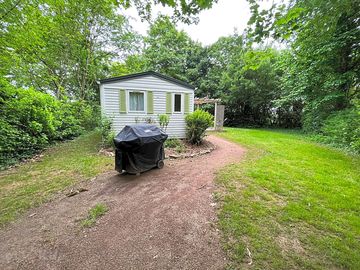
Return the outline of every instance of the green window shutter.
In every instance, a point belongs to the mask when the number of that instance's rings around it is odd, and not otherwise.
[[[172,93],[168,92],[166,94],[166,114],[171,114],[172,112]]]
[[[124,90],[120,90],[119,95],[119,112],[121,113],[125,113],[127,112],[126,107],[126,91]]]
[[[153,93],[152,91],[148,91],[147,94],[147,113],[149,114],[153,114],[154,112],[154,104]]]
[[[189,93],[185,93],[184,98],[184,113],[187,114],[189,113],[190,109],[190,95]]]

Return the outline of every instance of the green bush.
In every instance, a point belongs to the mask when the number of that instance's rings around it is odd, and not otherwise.
[[[100,125],[100,111],[97,105],[92,105],[83,101],[67,102],[69,101],[63,101],[58,104],[58,113],[56,117],[56,140],[60,140],[71,139],[81,134],[86,130],[91,130]]]
[[[349,109],[333,113],[325,120],[320,132],[321,136],[320,138],[323,142],[347,148],[360,153],[360,115],[358,110],[354,108]]]
[[[112,129],[112,120],[105,116],[103,116],[101,122],[100,127],[102,138],[102,146],[106,148],[110,147],[114,147],[114,143],[113,140],[115,136],[115,134],[113,130]]]
[[[170,119],[169,115],[165,114],[162,114],[158,115],[158,118],[159,124],[161,128],[165,133],[167,128],[167,127],[169,123]]]
[[[182,140],[175,138],[170,138],[172,139],[167,139],[164,144],[166,149],[167,148],[174,149],[177,153],[181,153],[185,151],[186,149],[184,142]]]
[[[179,139],[175,138],[169,138],[171,139],[167,139],[164,144],[165,147],[168,148],[175,148],[182,144],[182,143]]]
[[[186,136],[188,141],[193,144],[200,144],[205,134],[206,129],[213,125],[213,116],[209,113],[205,111],[201,110],[197,110],[192,113],[187,115],[185,119],[186,123]]]
[[[175,148],[182,143],[181,142],[179,139],[175,138],[170,138],[172,139],[167,139],[164,144],[166,148]]]
[[[182,153],[185,152],[186,148],[183,142],[180,143],[180,144],[175,147],[175,151],[178,153]]]
[[[0,169],[15,163],[18,160],[29,157],[53,142],[67,139],[71,139],[92,128],[97,125],[99,117],[99,111],[97,107],[82,101],[59,100],[48,94],[40,92],[32,88],[26,89],[16,88],[4,80],[0,80]]]
[[[41,149],[42,145],[43,146],[47,144],[41,145],[41,144],[39,139],[30,135],[22,130],[18,129],[6,122],[2,119],[0,119],[0,170],[5,168],[8,165],[14,164],[18,159],[25,158],[29,157],[33,155],[35,151]]]

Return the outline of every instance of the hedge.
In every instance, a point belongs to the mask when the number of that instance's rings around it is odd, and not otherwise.
[[[99,111],[98,107],[87,103],[83,101],[59,100],[49,94],[38,91],[32,88],[26,89],[14,87],[5,80],[0,80],[0,169],[3,169],[9,165],[13,164],[22,159],[30,157],[50,144],[56,141],[71,139],[96,126],[99,120]]]

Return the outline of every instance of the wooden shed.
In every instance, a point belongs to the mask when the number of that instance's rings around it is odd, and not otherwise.
[[[151,71],[100,80],[100,97],[102,114],[108,116],[112,121],[114,131],[117,133],[126,125],[151,121],[158,125],[158,115],[163,114],[169,114],[170,120],[166,132],[170,137],[177,138],[184,138],[186,129],[185,120],[186,114],[193,112],[194,106],[194,87],[185,82]]]

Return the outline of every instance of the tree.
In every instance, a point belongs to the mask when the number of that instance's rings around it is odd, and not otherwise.
[[[124,75],[146,71],[145,64],[146,64],[143,55],[139,54],[132,54],[134,55],[130,55],[122,62],[112,62],[110,65],[109,70],[107,73],[112,77],[120,76]]]
[[[69,1],[43,1],[35,5],[37,1],[30,1],[22,7],[23,14],[21,20],[9,24],[1,37],[1,43],[7,54],[6,62],[12,63],[6,71],[18,84],[27,86],[31,85],[45,92],[52,92],[59,98],[65,95],[75,98],[88,100],[96,98],[96,79],[100,77],[103,71],[103,67],[112,57],[119,57],[131,49],[129,45],[133,40],[133,35],[130,31],[126,20],[122,15],[117,15],[113,1],[103,1],[94,0],[77,2]]]
[[[173,10],[173,14],[172,18],[175,20],[180,20],[188,24],[193,22],[197,22],[196,15],[202,10],[206,9],[211,8],[212,4],[217,2],[217,0],[192,0],[188,1],[182,0],[144,0],[140,1],[136,0],[130,1],[132,0],[123,0],[118,2],[124,7],[127,8],[133,5],[136,7],[141,17],[149,21],[151,17],[151,12],[153,4],[160,4],[163,6],[168,6]]]
[[[99,0],[82,1],[56,0],[26,0],[22,1],[10,0],[1,2],[0,15],[1,19],[0,40],[0,59],[2,63],[0,74],[9,78],[20,86],[32,86],[44,92],[51,92],[59,98],[66,96],[73,98],[90,100],[97,99],[97,91],[96,80],[108,74],[112,62],[121,60],[125,54],[133,54],[139,46],[133,45],[141,40],[132,32],[125,17],[119,14],[118,9],[125,9],[134,5],[144,19],[150,18],[152,5],[159,4],[171,7],[174,11],[174,19],[192,22],[199,11],[210,7],[213,1],[209,0],[177,1],[163,0],[157,1],[149,0],[145,1],[129,0],[125,1]]]
[[[169,76],[187,81],[189,76],[193,75],[191,69],[196,69],[198,55],[201,50],[201,45],[191,40],[191,38],[183,31],[178,31],[176,27],[169,17],[164,16],[160,16],[151,26],[147,36],[144,38],[145,44],[144,54],[143,55],[145,63],[145,68],[169,75]]]
[[[202,75],[200,78],[199,86],[197,91],[197,95],[202,96],[208,96],[212,98],[218,98],[222,96],[228,90],[223,84],[223,78],[227,76],[227,70],[229,66],[230,62],[234,60],[235,56],[241,56],[244,51],[244,42],[242,36],[235,33],[231,36],[225,37],[221,37],[213,44],[205,48],[205,51],[202,62],[201,60],[199,66]]]
[[[357,1],[347,0],[324,1],[318,0],[310,0],[302,1],[298,0],[289,2],[288,6],[282,5],[275,5],[268,11],[258,11],[259,5],[254,1],[250,1],[253,13],[250,22],[249,35],[251,39],[258,42],[266,38],[271,37],[289,43],[292,51],[287,55],[288,59],[284,63],[285,76],[281,79],[283,92],[282,101],[287,102],[292,99],[294,101],[302,101],[304,105],[304,114],[303,118],[304,126],[307,130],[319,130],[327,117],[335,111],[340,111],[353,106],[353,104],[360,94],[359,82],[360,78],[360,22],[359,18],[360,6]]]
[[[280,96],[280,90],[279,79],[282,75],[281,70],[277,68],[279,56],[278,52],[270,48],[253,50],[249,48],[232,57],[228,65],[228,69],[222,79],[222,84],[225,90],[222,98],[225,102],[226,106],[226,111],[227,123],[231,125],[242,126],[276,126],[295,127],[299,125],[299,122],[291,122],[285,117],[289,112],[289,108],[277,106],[275,102]]]

